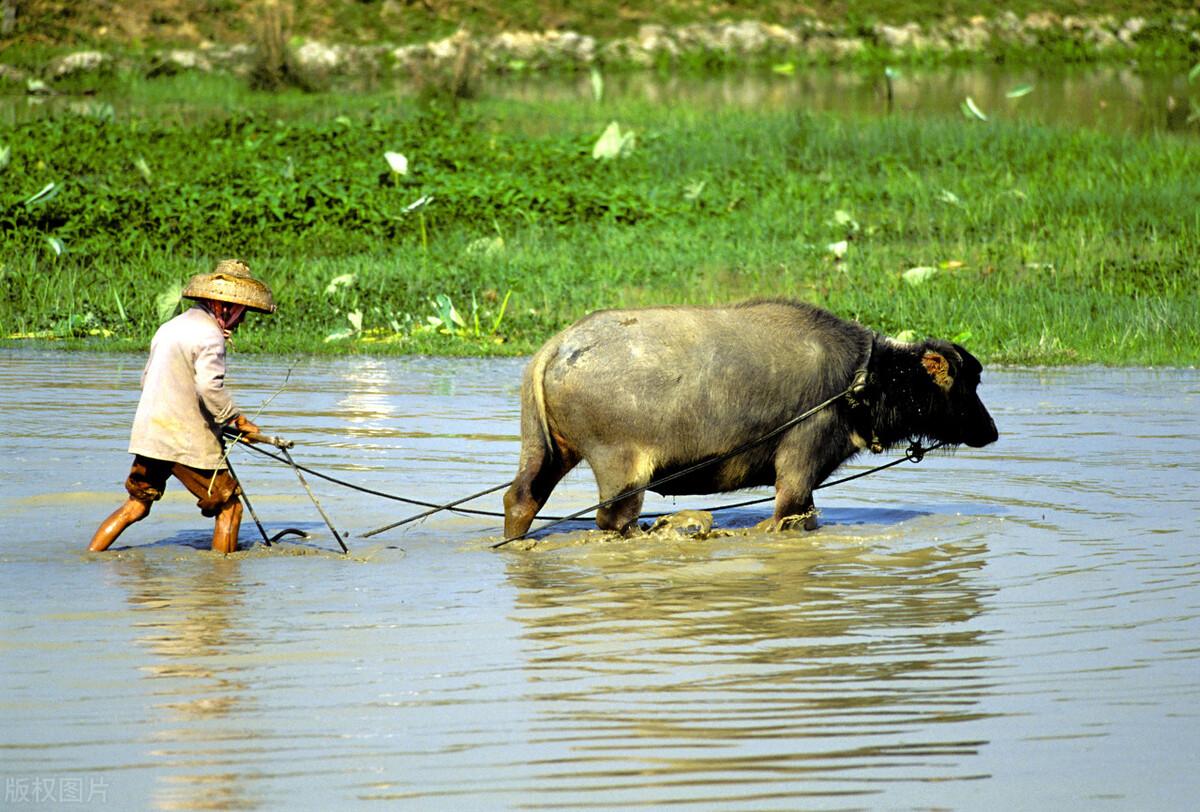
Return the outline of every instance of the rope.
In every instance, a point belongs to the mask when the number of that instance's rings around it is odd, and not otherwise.
[[[286,528],[269,537],[245,489],[244,484],[238,476],[229,457],[229,450],[227,446],[224,450],[224,460],[230,473],[237,482],[239,495],[249,511],[259,531],[265,546],[270,547],[278,540],[289,535],[297,535],[301,537],[308,537],[305,532],[296,528]]]
[[[452,510],[456,512],[469,513],[494,517],[504,517],[503,513],[487,511],[479,511],[457,508],[458,505],[495,492],[511,485],[511,481],[479,492],[444,505],[433,506],[428,510],[410,517],[374,529],[364,533],[361,537],[366,538],[391,529],[417,521],[444,510]]]
[[[434,504],[376,490],[345,481],[297,463],[296,467],[319,478],[350,489],[392,500],[429,508],[425,511],[367,532],[360,536],[364,538],[423,519],[438,512],[445,511],[495,518],[504,518],[505,514],[501,512],[458,507],[462,504],[496,492],[510,486],[511,480],[445,504]],[[837,486],[881,471],[907,461],[919,463],[925,453],[939,449],[948,444],[942,442],[925,449],[915,442],[906,451],[904,456],[879,466],[815,486],[814,490]],[[740,502],[700,508],[708,512],[716,512],[770,502],[775,496],[767,496]],[[240,445],[285,464],[286,460],[256,445]],[[568,521],[579,516],[568,517],[539,515],[537,518],[547,521]],[[657,518],[671,513],[643,513],[640,518]],[[304,531],[292,531],[301,536]]]
[[[940,442],[927,448],[921,446],[919,442],[913,441],[903,456],[884,464],[831,481],[814,486],[813,491],[840,485],[882,471],[908,461],[915,464],[922,461],[926,453],[942,448],[948,443]],[[493,550],[526,537],[532,533],[578,518],[592,511],[634,494],[642,492],[667,480],[664,478],[642,488],[629,491],[566,517],[549,522],[534,530],[532,529],[521,535],[505,539],[492,545]],[[708,512],[715,512],[774,501],[774,495],[740,502],[702,509]],[[643,514],[638,518],[656,518],[667,514],[652,514]]]
[[[440,510],[451,509],[447,506],[414,499],[376,490],[340,479],[298,463],[292,463],[297,469],[332,483],[360,492],[421,507],[432,508],[434,513]],[[463,498],[449,504],[457,505],[508,487],[512,482],[507,482]],[[247,448],[284,464],[290,464],[285,459],[256,445],[242,444]],[[493,517],[503,517],[502,513],[454,507],[455,512]],[[369,535],[391,527],[373,531]]]
[[[786,421],[781,425],[756,439],[744,443],[727,452],[702,461],[633,489],[621,493],[613,497],[565,517],[554,520],[536,529],[540,531],[574,519],[634,495],[643,493],[660,485],[687,475],[703,468],[726,460],[765,442],[818,413],[840,399],[861,390],[865,386],[868,373],[864,366],[857,371],[850,385],[843,391],[825,400],[801,414]],[[496,549],[514,541],[523,539],[535,530],[530,529],[519,535],[505,539],[493,545],[491,549]]]
[[[425,518],[438,512],[449,510],[457,513],[499,518],[504,518],[504,513],[459,507],[464,503],[509,487],[511,480],[445,504],[436,504],[380,491],[346,481],[297,463],[288,454],[285,459],[256,445],[239,444],[293,468],[311,496],[311,491],[300,475],[300,471],[353,490],[429,509],[423,512],[363,533],[364,538]],[[715,457],[700,462],[567,516],[539,516],[548,522],[536,530],[540,531],[575,519],[627,497],[641,493],[710,465],[716,464],[753,448],[798,424],[842,398],[861,390],[865,382],[866,370],[860,369],[849,387],[798,416],[790,419],[766,434]],[[914,440],[900,458],[870,469],[815,486],[813,491],[840,485],[888,469],[906,461],[919,464],[927,453],[947,445],[942,441],[926,449]],[[774,495],[735,503],[705,508],[709,513],[764,503],[774,500]],[[493,545],[493,550],[525,537],[536,531],[532,529],[519,536],[505,539]],[[668,513],[643,513],[641,518],[657,518]],[[333,531],[339,543],[346,549],[340,537]],[[324,517],[324,512],[314,498],[314,502]]]
[[[915,464],[921,462],[927,453],[941,448],[948,443],[940,442],[927,448],[921,446],[919,442],[912,442],[903,456],[884,464],[831,481],[814,486],[813,491],[837,486],[887,469],[908,461]],[[774,495],[712,507],[702,508],[705,512],[714,512],[765,503],[775,499]],[[667,513],[644,513],[638,518],[656,518],[671,514]]]

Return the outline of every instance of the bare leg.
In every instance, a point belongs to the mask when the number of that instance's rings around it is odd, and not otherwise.
[[[89,546],[89,551],[105,551],[129,525],[142,519],[150,513],[150,504],[132,499],[128,499],[103,522],[94,534]]]
[[[212,545],[213,551],[227,554],[238,551],[238,537],[243,511],[241,502],[235,497],[220,510],[216,517]]]

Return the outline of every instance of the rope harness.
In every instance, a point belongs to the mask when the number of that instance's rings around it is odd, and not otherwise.
[[[797,416],[789,419],[774,429],[756,439],[743,443],[731,450],[699,462],[603,501],[565,517],[554,520],[538,528],[538,532],[574,519],[627,498],[644,492],[712,465],[717,464],[762,444],[808,419],[841,399],[856,393],[860,397],[869,383],[869,374],[865,365],[857,370],[849,386],[841,392],[825,400]],[[530,529],[521,534],[493,544],[491,548],[496,549],[514,541],[521,540],[536,531]]]
[[[757,438],[716,456],[704,460],[566,516],[541,516],[547,523],[491,545],[494,550],[557,525],[574,520],[594,511],[741,454],[774,438],[843,399],[855,410],[871,408],[864,397],[872,379],[864,362],[845,389]],[[425,518],[442,511],[481,516],[503,518],[505,513],[460,507],[465,503],[509,487],[512,480],[444,504],[426,502],[361,486],[326,474],[295,462],[288,451],[290,444],[275,438],[264,438],[281,452],[281,456],[249,443],[238,444],[291,467],[294,471],[344,552],[348,549],[301,473],[305,472],[336,485],[367,494],[426,508],[423,512],[363,533],[361,537],[366,538]],[[947,445],[941,442],[925,448],[914,439],[902,457],[879,466],[815,486],[814,490],[831,487],[870,475],[906,462],[919,463],[927,453]],[[269,538],[243,490],[242,495],[267,546],[284,535],[304,533],[291,527]],[[704,509],[713,512],[764,503],[775,499],[771,496]],[[869,448],[875,454],[883,451],[882,445],[872,430]],[[235,440],[244,439],[236,431],[228,430],[225,436]],[[668,513],[641,514],[643,518],[657,518]]]

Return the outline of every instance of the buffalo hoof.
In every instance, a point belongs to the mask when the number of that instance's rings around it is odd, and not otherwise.
[[[786,516],[778,520],[773,518],[764,520],[755,525],[754,529],[763,532],[780,532],[801,529],[808,531],[816,530],[819,525],[816,509],[802,514],[797,514]]]

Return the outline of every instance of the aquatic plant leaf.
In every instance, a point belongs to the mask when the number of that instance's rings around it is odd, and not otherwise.
[[[406,175],[408,172],[408,160],[406,156],[397,152],[387,151],[384,155],[386,161],[393,172],[399,175]]]
[[[355,311],[348,312],[346,316],[355,332],[360,332],[362,328],[363,315],[361,311]]]
[[[606,160],[627,155],[634,147],[636,143],[636,137],[632,131],[623,132],[617,122],[613,121],[608,125],[595,144],[592,153],[594,159],[601,160]]]
[[[513,291],[511,289],[506,292],[498,313],[492,324],[491,333],[496,333],[505,314]]]
[[[324,338],[324,342],[328,343],[336,341],[344,340],[353,335],[353,331],[349,328],[342,328],[329,334]]]
[[[968,96],[962,103],[961,108],[964,115],[969,118],[975,118],[981,121],[987,121],[988,117],[981,111],[972,98]]]
[[[416,211],[425,207],[434,199],[432,195],[424,195],[407,206],[403,210],[404,213],[410,213]]]
[[[503,238],[499,236],[477,238],[468,244],[466,251],[469,255],[495,256],[501,253],[505,247],[505,242]]]
[[[151,183],[153,174],[148,164],[144,158],[140,156],[134,160],[134,166],[147,183]]]
[[[604,82],[603,77],[598,68],[592,67],[590,73],[590,81],[592,93],[594,101],[598,102],[602,101],[604,92]]]
[[[902,274],[902,277],[907,284],[914,286],[918,286],[924,283],[938,273],[938,268],[929,266],[918,266],[909,269]]]
[[[115,118],[115,109],[110,103],[87,103],[80,106],[72,107],[73,111],[84,117],[90,118],[101,121],[113,121]]]
[[[438,294],[435,298],[435,308],[437,311],[440,322],[447,326],[454,324],[459,326],[465,328],[466,324],[462,317],[457,311],[452,302],[449,296],[444,294]]]
[[[7,146],[0,147],[0,171],[2,171],[9,165],[11,157],[11,147]]]
[[[1029,84],[1022,84],[1010,90],[1005,94],[1008,99],[1015,99],[1027,95],[1033,91],[1033,85]]]
[[[162,322],[167,320],[176,310],[180,302],[183,289],[183,285],[178,283],[169,286],[161,292],[155,298],[155,305],[158,321]]]
[[[335,293],[341,288],[351,286],[355,281],[356,275],[352,273],[347,273],[332,278],[325,288],[325,294],[330,295]]]
[[[51,182],[44,186],[41,190],[25,200],[23,204],[27,206],[47,201],[53,198],[58,192],[59,188],[56,183]]]
[[[844,228],[849,232],[859,232],[860,226],[856,219],[848,211],[838,209],[834,213],[830,223],[838,227]]]
[[[605,160],[617,157],[620,153],[621,135],[618,123],[614,121],[608,125],[594,145],[592,153],[593,158],[599,160]]]
[[[118,292],[116,288],[112,288],[111,290],[114,299],[118,314],[121,320],[127,322],[129,319]]]

